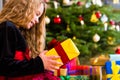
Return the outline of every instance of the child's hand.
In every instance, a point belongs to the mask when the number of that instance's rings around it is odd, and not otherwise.
[[[46,56],[45,54],[47,51],[48,50],[44,51],[42,53],[41,52],[39,56],[40,56],[43,61],[44,67],[46,70],[47,70],[53,71],[58,69],[60,68],[56,65],[62,65],[62,63],[58,62],[57,63],[57,59],[61,58],[58,56]]]

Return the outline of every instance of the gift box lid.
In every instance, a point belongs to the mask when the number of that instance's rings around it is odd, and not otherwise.
[[[110,60],[111,61],[120,61],[120,54],[109,54]]]

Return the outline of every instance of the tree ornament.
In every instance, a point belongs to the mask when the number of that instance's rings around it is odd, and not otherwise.
[[[91,2],[87,2],[85,5],[86,8],[88,8],[92,5]]]
[[[110,19],[110,23],[109,21],[110,25],[115,25],[115,21],[111,20]]]
[[[79,0],[77,3],[78,6],[81,6],[82,4]]]
[[[108,27],[108,23],[106,21],[104,24],[104,30],[107,31]]]
[[[96,11],[98,12],[95,12],[96,17],[99,19],[102,15],[100,12],[101,11]]]
[[[96,33],[93,37],[93,41],[96,42],[98,42],[100,40],[100,36]]]
[[[117,26],[115,27],[117,31],[120,31],[120,26],[119,25],[115,25]]]
[[[68,5],[70,2],[70,0],[63,0],[63,4]]]
[[[53,1],[54,7],[56,10],[58,8],[58,4],[60,4],[56,1]]]
[[[54,16],[54,23],[59,24],[61,23],[61,19],[59,15],[58,14],[55,18]]]
[[[47,16],[45,16],[45,23],[48,24],[50,23],[50,18]]]
[[[95,43],[93,46],[96,50],[98,48],[98,44]]]
[[[84,25],[84,21],[82,20],[80,21],[81,25]]]
[[[73,36],[73,40],[76,40],[76,36]]]
[[[116,21],[110,20],[109,23],[111,25],[110,28],[111,30],[115,30],[116,27],[115,22]]]
[[[95,5],[97,5],[101,7],[103,4],[101,0],[92,0],[92,3]]]
[[[67,25],[67,29],[65,29],[69,32],[70,32],[70,28],[68,24]]]
[[[84,25],[83,17],[81,15],[79,16],[79,20],[82,26],[83,25]]]
[[[115,51],[116,54],[120,54],[120,47],[118,47]]]
[[[116,26],[114,25],[113,25],[108,28],[111,30],[115,30]]]
[[[98,22],[98,18],[96,16],[94,12],[91,17],[90,21],[94,23]]]
[[[115,38],[114,38],[110,36],[107,38],[107,42],[109,45],[113,45],[115,41]]]
[[[84,19],[83,18],[80,14],[79,19],[80,21]]]
[[[101,21],[104,23],[108,21],[108,18],[104,13],[101,18]]]

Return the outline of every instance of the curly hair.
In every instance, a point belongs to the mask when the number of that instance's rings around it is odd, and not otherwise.
[[[45,46],[46,31],[45,24],[45,19],[44,21],[46,9],[45,6],[45,2],[42,0],[10,0],[6,2],[1,12],[0,13],[0,23],[1,23],[8,20],[14,23],[18,28],[23,27],[23,29],[21,31],[27,42],[28,46],[30,49],[31,54],[30,56],[34,58],[35,57],[43,50],[44,50]],[[33,15],[36,9],[38,9],[38,8],[40,4],[44,4],[44,11],[40,18],[39,19],[39,23],[35,25],[30,29],[29,30],[25,29],[24,29],[31,20],[33,17]]]

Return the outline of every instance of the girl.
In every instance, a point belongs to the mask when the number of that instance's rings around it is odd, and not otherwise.
[[[50,73],[50,76],[48,71],[53,71],[57,69],[56,65],[61,65],[61,63],[55,61],[61,57],[57,56],[47,56],[44,54],[48,51],[43,49],[46,47],[45,46],[45,23],[44,19],[45,15],[45,4],[43,0],[8,0],[0,13],[0,77],[1,75],[0,80],[27,80],[25,79],[30,80],[36,79],[39,80],[44,80],[44,76],[42,79],[41,75],[46,74],[46,70],[47,70],[47,74],[49,77],[48,80],[51,78],[53,80],[52,78],[59,79],[51,74]]]

